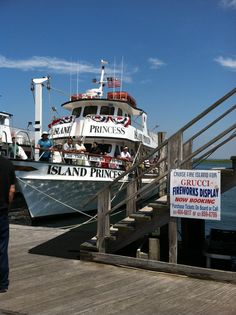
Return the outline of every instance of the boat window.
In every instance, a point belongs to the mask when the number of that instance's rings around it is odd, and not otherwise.
[[[131,120],[131,115],[126,113],[125,112],[125,117],[129,117]]]
[[[101,153],[104,153],[105,152],[109,154],[110,153],[112,149],[112,145],[110,144],[104,144],[98,143],[98,147],[99,147]],[[85,143],[86,151],[89,152],[91,151],[92,144],[90,143]]]
[[[102,153],[106,153],[105,152],[109,154],[111,152],[112,146],[111,144],[99,144],[99,148],[100,148]]]
[[[114,107],[112,106],[101,106],[100,114],[103,115],[114,115]]]
[[[90,152],[92,144],[90,143],[84,143],[85,149],[86,147],[86,152]]]
[[[81,114],[81,109],[83,108],[79,107],[78,108],[74,108],[72,112],[72,115],[76,116],[76,118],[80,116]]]
[[[116,145],[114,156],[117,157],[121,156],[120,155],[120,149],[118,145]]]
[[[123,112],[122,109],[118,108],[117,115],[118,116],[123,116]]]
[[[87,106],[84,108],[83,117],[87,117],[85,116],[90,115],[93,114],[91,115],[96,114],[97,114],[97,106]]]

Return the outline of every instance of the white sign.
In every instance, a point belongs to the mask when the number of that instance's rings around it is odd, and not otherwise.
[[[171,170],[170,187],[170,216],[212,220],[221,220],[221,173],[217,170]]]

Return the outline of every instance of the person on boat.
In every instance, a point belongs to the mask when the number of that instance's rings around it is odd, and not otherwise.
[[[92,154],[90,155],[100,155],[102,153],[100,147],[99,147],[97,142],[93,142],[91,148],[89,152]],[[102,165],[100,165],[100,160],[99,162],[91,161],[90,160],[90,165],[94,167],[98,167]]]
[[[66,153],[70,153],[74,151],[75,147],[74,149],[73,139],[71,137],[66,140],[68,141],[63,144],[64,155],[65,157],[66,155]],[[72,162],[72,158],[66,158],[64,157],[65,163],[70,164],[72,164],[73,160]]]
[[[53,147],[52,160],[53,163],[61,163],[63,161],[62,150],[62,143],[59,143],[57,144]]]
[[[28,158],[24,150],[17,142],[15,137],[12,137],[12,144],[10,144],[8,150],[9,148],[9,154],[10,158],[18,158],[24,160],[26,160]]]
[[[78,138],[77,143],[75,145],[75,149],[77,153],[85,153],[86,151],[86,149],[83,143],[81,138]]]
[[[104,168],[109,168],[110,164],[110,162],[112,158],[113,157],[109,156],[107,152],[104,152],[103,154],[103,158],[101,163],[101,167]]]
[[[121,152],[120,159],[122,159],[125,163],[125,170],[126,170],[131,167],[132,158],[131,155],[128,150],[129,150],[127,146],[125,146]]]
[[[12,202],[14,197],[15,189],[16,178],[13,164],[8,160],[1,156],[0,157],[0,293],[7,292],[9,284],[9,269],[8,254],[9,232],[9,226],[8,211],[10,203]]]
[[[42,134],[41,139],[39,139],[38,144],[38,146],[36,146],[40,149],[39,156],[40,156],[39,160],[41,161],[48,162],[50,160],[51,154],[51,150],[53,146],[52,140],[48,138],[49,134],[47,131],[44,131]]]
[[[95,154],[101,154],[101,149],[99,147],[97,142],[93,142],[92,146],[90,150],[90,153]]]
[[[83,143],[81,138],[80,137],[77,139],[77,143],[75,145],[75,149],[76,153],[80,155],[75,161],[75,164],[80,165],[85,165],[85,156],[82,155],[86,152],[86,148]]]
[[[129,150],[127,146],[125,146],[121,152],[120,158],[125,161],[131,162],[132,160],[131,154],[130,154],[128,150]]]

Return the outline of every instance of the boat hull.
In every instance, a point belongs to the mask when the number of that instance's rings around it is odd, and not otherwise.
[[[88,203],[89,200],[96,195],[98,191],[121,174],[121,172],[117,170],[104,169],[92,167],[88,167],[35,162],[19,161],[14,161],[17,178],[17,183],[26,201],[30,215],[33,218],[56,215],[80,212],[85,212],[97,209],[97,200],[95,199]],[[112,191],[116,192],[123,183],[119,181]],[[122,198],[118,194],[114,201],[117,202]]]
[[[78,212],[79,213],[85,212],[97,209],[97,203],[96,199],[92,201],[86,206],[84,206],[97,192],[105,186],[108,182],[100,181],[65,181],[55,180],[27,179],[22,179],[17,181],[26,201],[30,215],[32,218],[56,215],[74,213]],[[117,184],[117,191],[121,184]],[[120,200],[120,198],[116,198],[116,200]]]

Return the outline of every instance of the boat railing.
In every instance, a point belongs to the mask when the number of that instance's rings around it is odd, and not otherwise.
[[[61,158],[61,162],[65,162],[69,160],[71,165],[80,165],[98,167],[115,169],[119,169],[123,170],[125,168],[125,164],[123,160],[118,157],[113,157],[106,154],[107,155],[101,154],[95,154],[87,152],[80,153],[79,151],[73,150],[70,151],[60,150],[53,148],[53,149],[49,151],[52,151],[52,159],[51,157],[52,162],[57,162],[59,161],[56,158],[55,161],[54,161],[54,157],[55,153],[60,154]]]
[[[153,198],[157,199],[158,197],[167,196],[167,205],[169,205],[169,200],[170,190],[169,186],[170,180],[170,174],[172,169],[190,169],[195,168],[197,164],[206,159],[217,150],[229,142],[236,137],[235,108],[236,110],[235,100],[236,88],[234,88],[186,124],[171,136],[161,142],[157,148],[147,155],[143,157],[111,183],[108,184],[91,199],[81,206],[84,207],[97,197],[98,207],[97,240],[98,250],[102,252],[106,251],[106,240],[110,235],[110,216],[115,210],[125,208],[127,216],[136,211],[139,206],[141,201],[153,191]],[[171,232],[169,236],[169,242],[171,245],[169,251],[169,261],[176,263],[177,259],[177,218],[171,217],[169,221],[171,225]],[[123,182],[125,177],[129,176],[129,180],[122,184],[118,193],[122,191],[126,191],[126,198],[122,198],[122,201],[114,203],[114,185],[123,180]],[[150,179],[146,186],[142,185],[142,181],[148,175]],[[141,167],[148,159],[150,163],[150,167],[146,168]],[[151,173],[155,170],[156,176],[151,177]]]
[[[30,131],[26,129],[21,129],[13,127],[10,127],[6,125],[1,125],[0,132],[2,138],[1,139],[1,151],[4,151],[3,155],[9,156],[9,146],[12,142],[12,138],[15,136],[17,145],[19,145],[25,150],[27,150],[27,154],[28,158],[33,159],[34,159],[34,153],[33,149],[34,147],[33,132]]]

